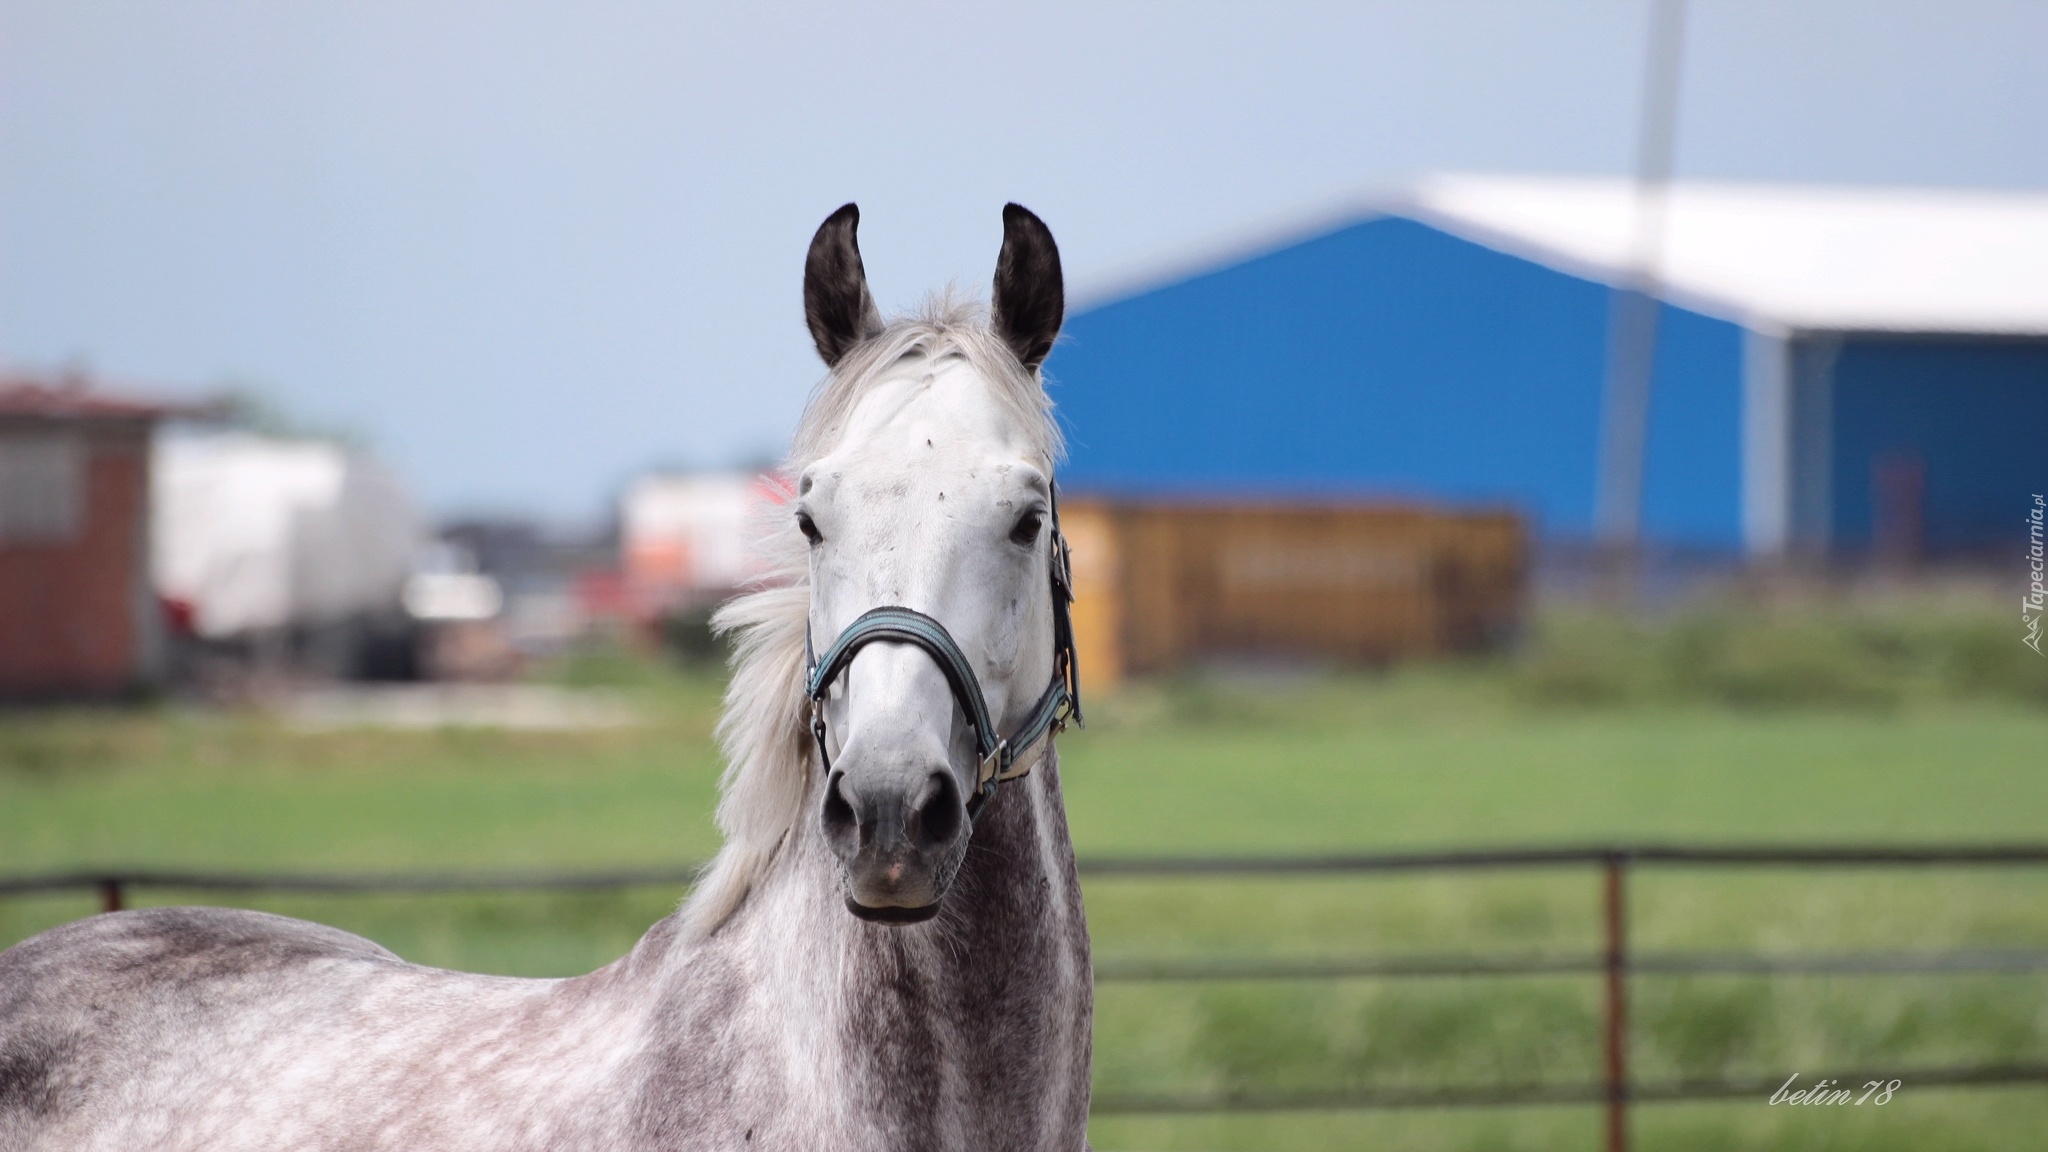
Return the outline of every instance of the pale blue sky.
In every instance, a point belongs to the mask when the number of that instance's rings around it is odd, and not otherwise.
[[[803,330],[798,286],[804,246],[819,219],[848,198],[861,202],[866,263],[884,308],[902,307],[949,278],[980,292],[991,274],[1005,199],[1027,203],[1053,226],[1078,293],[1436,169],[1608,173],[1630,168],[1646,7],[1624,0],[1368,3],[815,4],[214,2],[207,0],[0,1],[0,362],[35,369],[80,362],[108,374],[187,388],[250,380],[306,420],[358,428],[436,512],[531,511],[564,518],[597,514],[622,480],[646,465],[723,462],[777,453],[818,370]],[[1962,1],[1693,2],[1676,167],[1682,177],[2048,188],[2048,4]]]

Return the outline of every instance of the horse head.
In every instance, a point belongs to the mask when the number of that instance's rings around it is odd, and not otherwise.
[[[967,851],[974,819],[999,779],[1023,773],[1042,750],[1045,722],[1054,721],[1064,702],[1064,556],[1057,532],[1053,469],[1058,448],[1037,374],[1063,320],[1063,287],[1057,248],[1044,223],[1024,208],[1009,204],[988,319],[942,344],[891,342],[869,292],[856,240],[858,210],[850,203],[823,222],[810,247],[803,287],[808,328],[831,373],[814,404],[832,405],[811,445],[799,444],[791,515],[808,544],[810,680],[817,759],[827,773],[816,817],[838,863],[847,907],[864,920],[914,922],[935,914]]]

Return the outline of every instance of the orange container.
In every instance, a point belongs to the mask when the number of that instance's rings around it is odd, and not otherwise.
[[[1520,518],[1506,511],[1458,512],[1404,506],[1252,503],[1150,503],[1077,498],[1063,503],[1062,521],[1074,553],[1076,639],[1086,686],[1107,687],[1127,675],[1155,673],[1210,658],[1301,658],[1372,664],[1486,649],[1510,636],[1519,619],[1526,580],[1527,540]]]

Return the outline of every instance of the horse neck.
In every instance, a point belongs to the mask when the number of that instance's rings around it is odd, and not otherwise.
[[[687,940],[676,916],[655,927],[633,954],[609,971],[619,1002],[648,1023],[651,1080],[681,1092],[707,1058],[789,1077],[779,1090],[768,1091],[824,1130],[896,1133],[902,1146],[1082,1146],[1088,1103],[1092,1001],[1087,935],[1054,754],[1028,778],[1004,785],[975,826],[968,853],[940,914],[926,924],[895,927],[860,922],[845,908],[838,867],[816,818],[823,792],[817,781],[770,870],[728,922],[705,940]],[[1044,1141],[1018,1141],[1021,1132],[1042,1133]]]
[[[892,1047],[953,1065],[948,1075],[998,1080],[1036,1064],[1044,1074],[1086,1080],[1089,997],[1088,942],[1059,782],[1057,756],[1052,753],[1030,777],[1004,785],[976,823],[965,859],[939,916],[923,925],[896,927],[860,922],[845,907],[837,865],[816,819],[823,788],[817,781],[772,871],[726,929],[735,936],[729,945],[791,1013],[808,1017],[816,1031],[807,1047],[838,1048],[857,1063]],[[1027,1024],[1015,1029],[991,1026],[1004,1019]]]
[[[938,917],[923,927],[898,928],[866,924],[845,910],[838,867],[815,817],[822,798],[822,784],[816,781],[775,871],[787,873],[778,880],[802,892],[804,906],[823,912],[822,935],[844,959],[936,964],[932,976],[944,982],[976,980],[1032,953],[1032,947],[1019,948],[1019,937],[1037,940],[1061,937],[1071,926],[1085,939],[1056,753],[1050,753],[1030,777],[1003,785],[975,825],[960,869]]]

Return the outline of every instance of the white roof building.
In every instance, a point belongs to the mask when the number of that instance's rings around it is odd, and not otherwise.
[[[1668,187],[1655,273],[1667,300],[1756,329],[2048,335],[2048,193],[1679,182]],[[1640,201],[1632,183],[1611,179],[1447,175],[1425,178],[1385,207],[1479,243],[1591,279],[1613,282],[1629,274],[1636,249]]]

